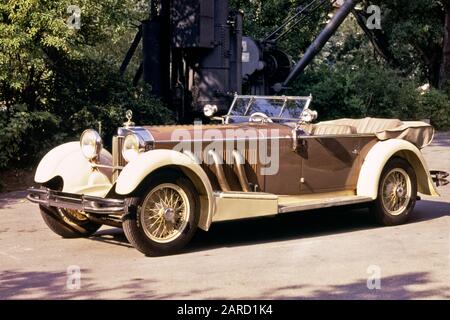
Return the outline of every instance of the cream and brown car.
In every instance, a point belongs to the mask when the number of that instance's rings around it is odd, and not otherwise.
[[[312,97],[280,97],[236,96],[226,116],[214,119],[219,124],[209,125],[138,127],[131,122],[131,112],[127,116],[129,120],[113,138],[111,154],[104,148],[99,134],[94,130],[86,130],[81,137],[81,141],[62,145],[49,152],[42,160],[37,169],[35,181],[43,187],[30,189],[28,199],[39,205],[44,220],[50,229],[64,238],[92,236],[103,224],[123,228],[127,239],[136,249],[149,256],[170,254],[179,250],[189,242],[198,228],[208,231],[214,222],[268,216],[331,207],[365,203],[379,223],[390,226],[405,223],[413,210],[419,193],[438,197],[437,185],[446,184],[447,173],[436,171],[430,172],[420,150],[432,142],[434,127],[422,122],[404,122],[393,119],[345,119],[316,123],[317,113],[310,109]],[[214,114],[214,106],[205,106],[205,113]]]

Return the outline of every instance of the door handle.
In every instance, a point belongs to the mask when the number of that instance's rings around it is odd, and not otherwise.
[[[308,148],[308,141],[305,139],[296,138],[294,146],[294,151],[299,153],[302,154],[306,153]]]

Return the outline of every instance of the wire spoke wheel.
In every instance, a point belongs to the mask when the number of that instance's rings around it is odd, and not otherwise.
[[[130,208],[132,209],[130,213],[124,217],[123,226],[124,232],[129,242],[138,250],[147,256],[159,256],[173,254],[183,248],[193,237],[197,229],[199,221],[199,197],[192,182],[184,177],[170,171],[166,171],[154,175],[149,183],[146,187],[146,191],[142,191],[141,196],[133,199]]]
[[[379,224],[386,226],[395,226],[403,224],[407,222],[416,205],[418,189],[417,176],[414,169],[408,161],[399,157],[394,157],[387,162],[380,176],[377,199],[370,205],[370,210]]]
[[[188,197],[185,191],[175,184],[168,183],[162,184],[154,188],[147,196],[143,202],[141,208],[141,223],[146,234],[150,239],[158,243],[168,243],[173,241],[180,237],[187,226],[189,222],[190,210]]]
[[[388,173],[385,177],[382,183],[382,195],[381,193],[383,207],[390,215],[397,216],[403,213],[407,208],[410,202],[412,195],[412,184],[411,179],[407,172],[400,168],[395,168]]]
[[[49,228],[55,233],[65,238],[76,238],[92,236],[102,225],[96,222],[91,221],[85,213],[81,211],[42,206],[40,206],[41,215]]]
[[[72,219],[79,222],[84,222],[89,220],[84,212],[76,210],[68,209],[60,209],[63,215],[67,216]]]

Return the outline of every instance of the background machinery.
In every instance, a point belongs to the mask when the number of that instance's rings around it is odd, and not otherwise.
[[[387,55],[377,35],[365,28],[363,12],[355,12],[355,6],[362,0],[313,0],[299,7],[277,28],[262,39],[256,40],[243,35],[243,12],[231,8],[228,0],[152,0],[150,4],[151,12],[150,19],[143,21],[120,69],[123,74],[142,40],[143,58],[135,77],[135,84],[143,78],[145,83],[149,84],[154,95],[162,99],[172,110],[180,123],[189,123],[196,117],[202,117],[206,109],[211,113],[222,113],[228,109],[235,93],[242,94],[267,95],[282,94],[310,63],[340,26],[347,16],[353,12],[357,16],[357,20],[380,53]],[[296,27],[307,21],[317,9],[337,9],[326,26],[305,52],[302,58],[294,65],[289,55],[278,47],[278,42]]]

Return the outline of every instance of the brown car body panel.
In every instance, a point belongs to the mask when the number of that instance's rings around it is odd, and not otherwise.
[[[355,134],[355,136],[333,137],[314,137],[303,138],[307,144],[307,151],[302,160],[302,178],[304,179],[301,189],[302,194],[337,191],[348,190],[355,190],[357,184],[360,171],[365,157],[372,147],[378,140],[375,136],[371,137],[367,137],[359,136]]]
[[[340,191],[356,190],[357,182],[364,158],[378,140],[374,135],[362,135],[310,136],[306,134],[297,136],[300,149],[294,150],[294,135],[292,126],[272,123],[244,123],[238,124],[171,126],[164,126],[146,127],[155,140],[155,149],[175,149],[181,151],[190,151],[202,162],[201,166],[205,171],[215,191],[221,191],[216,167],[208,155],[208,151],[216,148],[221,150],[220,155],[223,160],[223,172],[232,191],[242,191],[232,154],[232,150],[239,150],[246,160],[245,171],[252,190],[280,195],[296,195]],[[268,167],[267,160],[273,157],[273,147],[279,150],[279,166],[278,170],[269,174],[264,173],[263,169]],[[261,150],[261,146],[267,146],[267,150]]]

